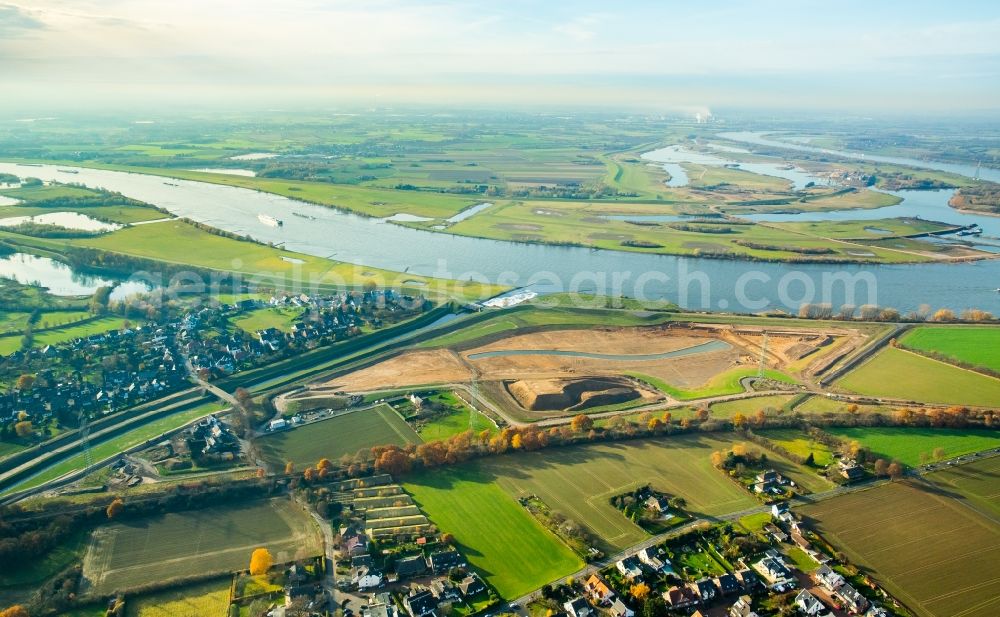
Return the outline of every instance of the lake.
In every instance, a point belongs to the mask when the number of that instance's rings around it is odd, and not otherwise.
[[[76,212],[54,212],[37,215],[10,217],[0,219],[0,227],[14,227],[23,223],[34,223],[42,225],[52,225],[75,230],[98,232],[108,232],[118,230],[122,225],[107,223]]]
[[[75,181],[112,190],[215,227],[306,254],[414,274],[462,280],[472,279],[543,292],[567,290],[674,301],[690,309],[754,311],[769,309],[796,310],[801,302],[827,302],[835,305],[873,303],[908,311],[924,303],[961,310],[972,306],[1000,314],[1000,260],[912,265],[846,265],[759,263],[598,250],[588,248],[527,244],[465,237],[410,228],[262,192],[228,186],[115,171],[80,168]],[[55,166],[32,167],[32,175],[45,179],[57,179]],[[257,217],[262,212],[284,221],[283,227],[260,226]],[[0,162],[0,172],[14,172],[19,166]]]

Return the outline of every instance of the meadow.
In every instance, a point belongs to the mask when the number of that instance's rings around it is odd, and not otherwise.
[[[283,466],[289,460],[299,469],[313,465],[322,458],[334,460],[346,455],[352,456],[360,450],[379,445],[421,443],[420,437],[389,405],[380,405],[374,408],[356,411],[284,431],[264,435],[257,441],[263,456],[274,465]]]
[[[470,430],[477,434],[484,430],[497,431],[496,425],[480,412],[472,409],[459,396],[452,392],[442,392],[431,396],[430,400],[446,405],[448,410],[423,423],[417,428],[417,432],[423,441],[432,441],[444,439]]]
[[[43,347],[51,344],[53,345],[113,330],[121,329],[128,320],[118,317],[109,316],[89,320],[77,319],[75,323],[69,323],[65,326],[53,327],[33,334],[33,347]],[[0,355],[6,355],[21,348],[21,337],[13,336],[0,337]],[[76,313],[68,313],[72,316],[86,316],[86,314]]]
[[[504,598],[512,599],[573,572],[583,566],[582,561],[554,535],[543,527],[520,505],[502,490],[489,473],[474,465],[433,470],[407,478],[404,487],[428,518],[443,531],[454,535],[460,548],[469,561]]]
[[[86,586],[94,593],[102,594],[191,575],[235,571],[248,567],[251,552],[258,547],[268,547],[278,563],[319,554],[321,547],[320,535],[311,518],[298,506],[286,500],[276,499],[245,505],[222,506],[115,523],[97,529],[93,534],[84,560],[83,571]]]
[[[693,388],[681,388],[673,386],[661,379],[639,373],[629,372],[625,374],[645,382],[671,397],[681,401],[734,394],[745,391],[741,380],[748,377],[755,377],[758,373],[758,368],[745,366],[734,368],[716,375],[703,385]],[[765,378],[775,381],[792,384],[797,383],[794,379],[782,372],[774,369],[766,369],[764,374]]]
[[[248,333],[253,333],[259,330],[274,328],[284,332],[290,332],[293,324],[303,313],[304,309],[300,307],[270,307],[256,309],[242,314],[230,322]]]
[[[938,354],[956,361],[1000,372],[1000,327],[973,327],[921,326],[905,334],[899,341],[900,345],[918,352]]]
[[[225,617],[229,606],[230,582],[229,577],[153,593],[127,597],[125,617]]]
[[[945,454],[944,458],[949,459],[979,451],[1000,447],[1000,430],[948,429],[932,428],[854,427],[832,428],[826,430],[835,436],[851,441],[856,440],[873,451],[876,455],[892,460],[897,460],[909,466],[922,465],[921,454],[925,454],[928,462],[933,462],[932,452],[937,448],[942,448]]]
[[[980,374],[897,348],[886,348],[836,382],[841,388],[862,394],[923,402],[994,407],[1000,399],[1000,379]],[[886,379],[886,375],[892,375],[893,379]]]
[[[805,458],[812,454],[816,465],[822,467],[834,463],[833,451],[829,446],[813,439],[803,432],[796,429],[775,429],[771,430],[759,431],[759,435],[782,447],[790,453]]]
[[[713,417],[730,418],[738,413],[750,416],[762,409],[770,415],[784,408],[796,396],[792,395],[770,395],[715,403],[710,406],[710,410]]]
[[[949,497],[907,482],[897,482],[842,496],[800,508],[800,512],[814,522],[818,532],[838,550],[843,551],[853,563],[870,572],[894,595],[921,617],[993,617],[1000,609],[1000,525]]]

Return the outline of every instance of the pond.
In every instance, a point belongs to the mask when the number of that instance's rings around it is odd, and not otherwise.
[[[108,232],[120,229],[121,225],[104,222],[76,212],[54,212],[37,215],[0,218],[0,227],[15,227],[23,223],[33,223],[41,225],[52,225],[68,229],[95,232]]]

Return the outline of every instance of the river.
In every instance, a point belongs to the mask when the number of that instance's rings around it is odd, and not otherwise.
[[[0,172],[105,188],[160,207],[178,215],[267,243],[281,244],[290,250],[347,262],[424,275],[463,280],[471,278],[514,287],[527,287],[539,292],[572,291],[669,300],[691,309],[753,312],[768,309],[795,311],[802,302],[822,302],[834,305],[872,303],[908,311],[925,304],[959,310],[973,307],[1000,313],[1000,260],[950,264],[892,265],[849,265],[756,263],[517,243],[458,236],[415,229],[267,193],[222,185],[116,171],[76,168],[77,174],[62,173],[53,165],[29,166],[0,162]],[[284,226],[274,227],[259,222],[259,213],[282,219]]]

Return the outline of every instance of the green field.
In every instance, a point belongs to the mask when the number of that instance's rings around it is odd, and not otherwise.
[[[229,606],[230,578],[225,578],[186,586],[145,595],[127,597],[126,602],[126,617],[225,617]]]
[[[417,430],[420,437],[424,442],[445,439],[470,430],[477,433],[487,429],[494,433],[497,429],[496,425],[481,413],[468,407],[462,399],[452,392],[442,392],[430,397],[431,399],[442,403],[450,407],[449,410],[434,417],[431,421],[421,424]]]
[[[993,617],[1000,611],[1000,524],[962,505],[958,500],[903,482],[888,484],[801,507],[800,512],[816,522],[816,528],[836,549],[845,552],[852,562],[870,571],[885,587],[919,615],[929,617]]]
[[[811,453],[817,466],[821,467],[834,463],[833,452],[830,447],[811,438],[801,431],[794,429],[773,429],[759,432],[759,434],[785,449],[792,454],[806,458]]]
[[[272,308],[260,308],[244,313],[232,320],[233,324],[247,332],[251,333],[270,328],[275,328],[284,332],[289,332],[294,321],[302,315],[305,309],[298,307],[274,307]]]
[[[582,568],[583,562],[549,531],[544,528],[523,508],[500,488],[490,473],[475,465],[433,470],[407,479],[404,487],[413,497],[417,504],[442,531],[454,534],[460,548],[471,564],[478,569],[503,598],[512,599]]]
[[[258,547],[268,547],[278,563],[319,554],[321,547],[320,535],[311,518],[297,505],[287,500],[276,499],[243,505],[223,506],[163,515],[144,519],[111,524],[97,529],[92,536],[84,561],[85,585],[95,593],[103,594],[176,578],[214,572],[228,572],[247,568],[252,550]]]
[[[730,418],[738,413],[750,416],[763,409],[769,415],[783,408],[789,401],[793,399],[795,395],[768,395],[770,396],[755,397],[711,404],[710,409],[713,417]]]
[[[847,390],[866,395],[888,397],[922,402],[971,405],[993,407],[1000,401],[1000,379],[990,377],[900,349],[890,347],[879,352],[872,358],[837,381],[837,385]],[[886,379],[886,375],[892,375],[893,379]]]
[[[753,506],[757,503],[753,497],[713,468],[710,461],[711,453],[731,446],[732,441],[698,435],[562,448],[532,453],[522,453],[485,460],[478,465],[513,496],[537,495],[551,508],[588,527],[601,539],[602,548],[609,550],[625,548],[647,537],[647,533],[626,518],[608,502],[611,497],[648,483],[667,493],[683,496],[688,501],[688,510],[696,515],[717,515]]]
[[[354,455],[360,450],[380,445],[418,443],[422,442],[419,436],[389,405],[381,405],[372,409],[356,411],[289,430],[265,435],[258,440],[262,455],[273,464],[283,466],[285,462],[291,461],[300,469],[314,464],[322,458],[334,460],[346,455]]]
[[[88,537],[84,532],[77,532],[38,559],[25,559],[16,571],[0,577],[0,595],[6,589],[13,589],[25,587],[37,586],[80,559],[86,549]]]
[[[922,326],[905,334],[899,341],[900,345],[919,352],[940,354],[951,359],[972,365],[1000,371],[1000,327],[968,327]]]
[[[995,456],[971,463],[967,463],[924,475],[925,480],[982,511],[987,516],[1000,521],[1000,487],[997,482],[997,478],[1000,473],[1000,457]]]
[[[680,388],[672,385],[661,379],[635,372],[626,372],[625,374],[645,382],[671,397],[680,400],[689,400],[734,394],[746,391],[740,380],[749,377],[755,377],[758,373],[758,369],[751,367],[736,367],[714,376],[706,383],[696,388]],[[794,379],[778,370],[766,369],[765,378],[772,380],[791,384],[798,383]]]
[[[41,347],[51,344],[57,344],[88,336],[122,328],[127,320],[119,317],[103,317],[97,319],[78,324],[71,324],[64,327],[54,328],[34,334],[33,339],[34,347]],[[0,354],[7,355],[20,348],[21,344],[21,337],[14,336],[0,338]]]
[[[907,465],[916,466],[921,464],[920,454],[925,453],[928,457],[928,462],[933,462],[931,455],[935,448],[943,448],[948,459],[979,451],[1000,447],[1000,430],[908,428],[857,427],[855,428],[831,428],[827,429],[831,434],[850,441],[856,440],[880,456],[890,459],[898,460]]]

